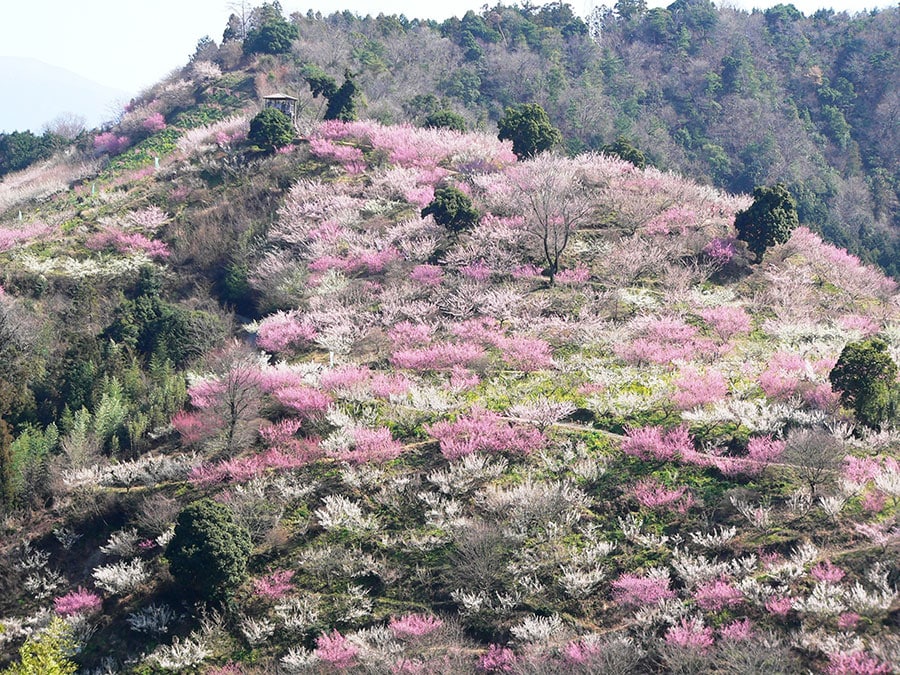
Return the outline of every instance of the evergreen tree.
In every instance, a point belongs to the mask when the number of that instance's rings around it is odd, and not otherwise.
[[[227,599],[246,577],[246,567],[252,548],[250,536],[246,529],[235,522],[229,509],[222,504],[206,498],[190,504],[180,512],[176,521],[174,536],[167,547],[166,554],[172,575],[185,589],[193,592],[205,599],[218,601]]]
[[[425,119],[424,126],[430,128],[444,128],[462,132],[468,131],[465,119],[457,113],[446,109],[442,109],[429,114]]]
[[[853,410],[858,420],[871,427],[878,427],[891,416],[892,400],[892,386],[897,376],[898,368],[888,352],[886,343],[876,338],[846,344],[828,378],[834,388],[840,391],[842,402]]]
[[[468,196],[455,187],[449,186],[436,189],[433,201],[420,212],[423,218],[431,214],[437,223],[446,227],[455,232],[459,232],[476,224],[480,215]]]
[[[359,92],[359,88],[349,70],[345,70],[343,84],[330,96],[326,96],[328,103],[324,117],[325,120],[337,120],[347,122],[357,120],[356,99]]]
[[[520,159],[527,159],[548,149],[563,140],[559,130],[553,127],[547,114],[539,104],[520,104],[506,109],[504,115],[499,122],[499,132],[498,136],[500,140],[513,140],[513,150]]]
[[[753,192],[754,202],[749,208],[736,214],[734,224],[738,234],[738,238],[747,243],[750,250],[760,259],[768,248],[774,245],[786,242],[799,223],[795,202],[783,184],[777,184],[772,187],[757,186]]]
[[[5,420],[0,417],[0,506],[11,506],[15,498],[14,485],[13,461],[11,449],[12,438]]]
[[[287,145],[294,139],[294,129],[290,118],[282,112],[274,108],[266,108],[259,113],[251,120],[248,138],[259,147],[273,151],[278,148]]]

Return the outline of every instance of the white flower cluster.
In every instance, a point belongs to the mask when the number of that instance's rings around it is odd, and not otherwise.
[[[153,603],[135,612],[131,613],[126,619],[131,629],[137,632],[160,635],[166,634],[169,628],[169,624],[179,616],[171,607],[163,603]]]
[[[110,593],[115,594],[129,592],[134,590],[149,578],[149,573],[143,561],[139,559],[95,567],[92,575],[97,586]]]
[[[161,668],[178,671],[200,664],[212,654],[201,635],[193,633],[184,639],[174,638],[171,645],[160,645],[147,657],[147,661],[154,663]]]
[[[131,557],[137,554],[140,537],[135,529],[130,528],[128,529],[116,531],[111,534],[106,544],[100,547],[100,551],[107,555],[116,555],[122,557]]]
[[[323,498],[323,506],[316,510],[314,514],[320,525],[327,530],[343,529],[352,532],[360,533],[375,530],[379,524],[373,514],[366,514],[360,505],[340,495],[328,495]]]

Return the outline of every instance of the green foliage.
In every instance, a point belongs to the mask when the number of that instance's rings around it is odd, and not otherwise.
[[[891,390],[897,376],[898,368],[889,353],[885,341],[875,338],[848,343],[843,349],[829,377],[832,386],[841,393],[842,402],[853,410],[858,420],[871,427],[878,427],[892,415],[892,401]]]
[[[327,97],[328,103],[324,116],[324,120],[337,120],[347,122],[357,120],[356,100],[359,93],[359,88],[349,70],[346,70],[344,74],[344,81],[341,86],[332,96]]]
[[[182,366],[189,360],[201,354],[213,345],[222,333],[222,328],[215,317],[205,312],[185,309],[162,299],[157,289],[151,285],[139,288],[139,294],[133,299],[127,300],[117,309],[114,320],[101,336],[124,345],[148,359],[154,356],[170,360],[177,366]]]
[[[229,509],[224,505],[209,499],[202,499],[191,504],[181,511],[177,517],[173,540],[167,545],[166,554],[172,575],[183,588],[209,600],[226,600],[246,578],[247,564],[252,548],[250,536],[246,529],[236,523]]]
[[[309,66],[305,72],[305,79],[310,88],[312,94],[315,99],[321,96],[327,99],[331,98],[337,91],[338,87],[336,81],[319,68],[314,66]]]
[[[468,196],[455,187],[449,186],[436,189],[433,201],[420,212],[423,218],[431,214],[437,223],[446,227],[455,232],[461,231],[475,225],[480,217],[479,213]]]
[[[125,430],[125,426],[129,411],[129,407],[123,391],[121,382],[117,378],[112,378],[105,383],[104,390],[99,404],[94,412],[93,430],[104,449],[114,453],[120,449]]]
[[[288,145],[294,139],[294,128],[291,120],[286,114],[274,108],[265,108],[251,120],[248,135],[248,139],[256,145],[261,148],[273,151],[278,148]]]
[[[12,505],[15,497],[14,474],[13,460],[11,448],[12,440],[6,421],[0,418],[0,508],[4,507],[8,507]]]
[[[462,132],[468,131],[465,119],[457,113],[451,110],[443,109],[430,114],[425,119],[424,126],[431,128],[444,128]]]
[[[144,169],[153,166],[155,158],[161,158],[175,151],[177,147],[177,140],[181,135],[181,131],[173,127],[169,127],[146,138],[111,160],[109,165],[102,175],[107,177],[117,175],[123,172]]]
[[[537,104],[521,104],[506,109],[498,125],[499,129],[498,137],[502,140],[513,140],[513,150],[520,159],[526,159],[534,156],[561,142],[562,137],[559,131],[551,123],[549,118],[543,108]]]
[[[10,446],[12,461],[13,485],[14,499],[33,504],[40,503],[50,495],[50,461],[59,444],[59,432],[55,423],[51,423],[44,429],[31,425],[25,425]]]
[[[750,250],[756,254],[757,259],[761,259],[766,250],[773,245],[785,242],[798,224],[796,204],[784,185],[778,184],[770,188],[762,186],[755,188],[753,192],[754,202],[749,208],[736,214],[734,225],[738,233],[738,238],[747,243]]]
[[[76,646],[71,634],[71,629],[67,623],[58,617],[54,617],[46,629],[28,638],[19,651],[19,661],[3,671],[1,675],[71,675],[77,671],[77,666],[69,657],[75,653]]]
[[[284,19],[279,10],[272,5],[266,5],[259,9],[264,11],[264,18],[262,23],[248,31],[243,43],[244,51],[249,54],[255,53],[270,54],[284,54],[290,52],[293,41],[299,37],[299,32],[296,26]]]
[[[49,158],[61,140],[47,131],[41,136],[37,136],[30,131],[19,132],[15,131],[10,133],[0,133],[0,177],[10,172],[21,170],[41,160]]]
[[[642,169],[646,167],[646,158],[643,152],[637,148],[627,139],[623,137],[619,137],[614,143],[605,145],[600,148],[600,152],[609,155],[616,156],[631,163],[637,168]]]
[[[353,75],[348,69],[344,71],[344,81],[339,88],[336,81],[316,66],[310,66],[305,69],[304,76],[314,98],[322,96],[327,100],[327,104],[324,119],[329,120],[352,121],[357,119],[356,103],[360,92]]]

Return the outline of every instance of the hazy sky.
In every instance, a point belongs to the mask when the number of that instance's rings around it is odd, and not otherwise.
[[[69,70],[101,84],[134,93],[154,83],[173,70],[185,64],[200,37],[207,35],[219,42],[231,9],[241,3],[224,0],[33,0],[6,2],[0,22],[0,56],[31,57]],[[326,14],[347,9],[359,14],[404,13],[407,17],[442,19],[484,6],[484,0],[447,0],[426,3],[408,0],[309,0],[304,3],[293,0],[281,0],[285,13],[312,9]],[[795,6],[807,14],[823,6],[854,12],[877,6],[892,6],[897,0],[794,0]],[[778,0],[724,0],[720,3],[746,9],[778,4]],[[589,12],[593,5],[614,4],[615,0],[571,0],[572,7],[579,13]],[[671,0],[649,0],[650,6],[667,6]],[[261,4],[260,0],[247,2],[248,7]],[[544,4],[539,0],[531,0],[536,5]]]

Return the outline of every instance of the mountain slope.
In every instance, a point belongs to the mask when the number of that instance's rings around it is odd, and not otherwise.
[[[877,336],[893,361],[900,357],[900,310],[895,282],[802,226],[755,262],[734,231],[734,216],[751,202],[667,172],[598,154],[544,154],[522,162],[492,133],[314,120],[309,96],[294,142],[270,154],[246,140],[261,90],[294,72],[272,57],[254,57],[225,73],[202,58],[134,103],[118,125],[0,183],[0,405],[0,509],[0,643],[7,660],[27,641],[53,651],[53,631],[70,636],[80,649],[54,655],[96,673],[445,672],[890,672],[898,658],[896,631],[898,433],[895,407],[885,406],[880,430],[862,424],[828,377],[847,344]],[[169,547],[186,506],[194,503],[224,530],[244,529],[253,547],[247,559],[216,530],[192,545],[227,583],[224,603],[170,562],[181,554]],[[421,210],[451,186],[479,212],[475,222],[450,226]],[[554,279],[546,271],[560,254]]]

